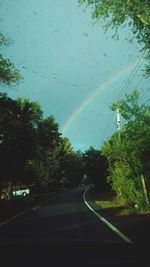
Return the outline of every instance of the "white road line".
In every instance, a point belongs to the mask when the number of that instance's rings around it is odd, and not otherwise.
[[[107,220],[97,212],[90,206],[86,200],[86,197],[85,196],[88,189],[89,188],[87,188],[84,193],[83,196],[83,198],[84,202],[89,209],[105,224],[113,231],[121,238],[126,242],[131,243],[133,242],[127,237],[119,230]]]

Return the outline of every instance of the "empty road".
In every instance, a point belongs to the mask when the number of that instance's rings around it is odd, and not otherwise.
[[[102,222],[94,215],[84,203],[83,197],[84,189],[79,188],[56,195],[40,206],[24,214],[19,216],[5,225],[0,226],[0,242],[27,241],[91,241],[104,241],[113,242],[122,241],[122,239],[118,236]]]

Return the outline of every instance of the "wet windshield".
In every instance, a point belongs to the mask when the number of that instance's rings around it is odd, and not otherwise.
[[[52,240],[119,242],[144,242],[150,238],[149,224],[150,220],[150,120],[150,9],[148,1],[138,0],[132,1],[114,1],[62,0],[13,1],[5,0],[0,2],[1,12],[0,47],[1,49],[0,62],[0,195],[0,242],[23,240]]]

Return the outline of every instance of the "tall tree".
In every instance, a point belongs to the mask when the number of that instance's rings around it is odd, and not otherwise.
[[[105,157],[105,156],[102,155],[100,150],[97,150],[92,147],[91,146],[88,150],[83,153],[83,158],[84,172],[87,176],[89,183],[92,183],[95,187],[95,189],[101,192],[109,190],[109,185],[108,185],[106,177],[107,177],[107,161]]]
[[[138,204],[139,207],[144,207],[145,203],[141,178],[144,175],[147,188],[150,189],[150,163],[149,159],[150,153],[150,105],[139,105],[138,100],[139,95],[136,91],[129,95],[126,95],[125,99],[116,103],[112,105],[112,109],[115,110],[119,108],[121,115],[126,119],[126,123],[119,132],[113,134],[104,144],[102,150],[103,154],[107,157],[109,164],[110,176],[108,178],[113,188],[116,192],[118,197],[128,201],[132,204]]]
[[[4,93],[0,93],[0,144],[1,172],[0,177],[6,181],[11,180],[12,183],[21,182],[26,179],[25,174],[26,165],[28,160],[32,160],[35,155],[36,143],[35,139],[37,126],[40,121],[41,121],[42,117],[42,112],[37,102],[31,102],[28,100],[18,99],[17,101],[13,100]]]
[[[57,146],[59,145],[60,139],[60,134],[58,130],[58,125],[55,121],[54,116],[50,116],[45,119],[40,120],[36,129],[35,140],[36,145],[35,152],[35,156],[33,160],[29,162],[29,168],[32,174],[32,172],[34,172],[36,177],[37,177],[37,182],[47,186],[48,184],[52,183],[55,179],[58,161],[56,155],[57,155],[56,150]]]
[[[83,176],[82,171],[82,158],[80,154],[79,156],[79,153],[73,151],[73,149],[69,140],[70,139],[63,137],[65,138],[61,138],[60,141],[55,150],[55,154],[53,154],[53,156],[55,155],[55,161],[53,162],[57,162],[57,170],[55,173],[57,173],[57,177],[55,176],[60,186],[64,186],[66,187],[76,185],[81,183],[82,177]]]

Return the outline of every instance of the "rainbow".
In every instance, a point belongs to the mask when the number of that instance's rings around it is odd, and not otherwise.
[[[103,81],[100,85],[96,87],[96,89],[83,100],[78,107],[74,110],[66,121],[60,129],[60,132],[64,133],[75,120],[81,112],[85,109],[88,104],[98,96],[100,92],[101,92],[111,84],[115,82],[121,78],[124,75],[128,72],[132,70],[136,65],[139,60],[139,59],[135,61],[125,65],[120,69],[112,73],[112,75],[107,79]]]

